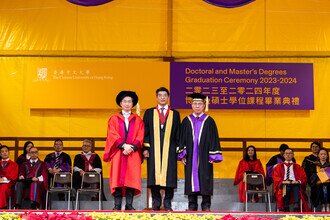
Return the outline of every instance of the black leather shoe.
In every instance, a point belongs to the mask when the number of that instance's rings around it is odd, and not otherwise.
[[[164,211],[172,211],[174,210],[170,207],[168,207],[164,209],[166,210]]]
[[[121,210],[121,206],[117,205],[115,205],[113,209],[114,210]]]
[[[155,211],[160,211],[160,207],[152,207],[152,210]]]
[[[37,203],[36,202],[32,202],[30,206],[31,209],[36,210],[37,208]]]
[[[197,211],[197,209],[189,208],[187,209],[185,210],[187,211]]]
[[[294,208],[294,210],[292,211],[296,212],[300,212],[301,211],[300,208]]]
[[[125,205],[125,210],[135,210],[135,208],[131,205]]]
[[[14,209],[21,209],[21,205],[17,204],[15,204]]]
[[[202,208],[202,211],[206,211],[207,212],[211,211],[209,207],[204,207],[206,208]]]

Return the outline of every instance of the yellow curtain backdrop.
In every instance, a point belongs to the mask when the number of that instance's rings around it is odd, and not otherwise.
[[[28,66],[30,62],[52,62],[71,61],[88,62],[92,60],[107,62],[126,62],[135,61],[148,62],[161,61],[164,56],[171,55],[178,61],[215,62],[307,62],[314,63],[314,75],[315,109],[310,111],[242,110],[211,110],[210,115],[215,118],[221,137],[276,137],[327,138],[330,132],[329,114],[330,100],[327,93],[328,89],[330,66],[330,24],[330,5],[329,1],[267,0],[259,0],[242,7],[230,9],[216,7],[199,0],[117,0],[101,6],[93,7],[76,6],[64,0],[39,0],[35,1],[4,0],[0,2],[0,113],[1,120],[0,136],[32,136],[41,137],[52,136],[57,137],[61,136],[74,137],[78,136],[95,137],[105,137],[108,117],[119,109],[30,109],[26,102],[28,98],[26,85]],[[242,158],[241,154],[224,152],[224,162],[215,166],[215,177],[232,178],[238,162]],[[136,88],[169,86],[169,76],[160,77],[155,70],[156,80],[149,85],[141,83]],[[273,153],[260,152],[258,155],[264,164]],[[278,143],[255,143],[256,147],[277,147]],[[188,110],[180,110],[182,118],[191,112]],[[301,153],[296,155],[300,164],[305,154]],[[183,168],[179,165],[179,177],[183,176]],[[223,143],[224,147],[233,147],[231,143]],[[147,103],[152,103],[154,99],[148,98]],[[108,166],[105,166],[105,174],[108,175]],[[309,147],[293,144],[293,147]],[[151,77],[147,74],[140,73],[144,77]],[[143,177],[147,176],[143,167]],[[143,110],[152,106],[143,106]],[[65,147],[72,144],[65,142]],[[43,152],[42,159],[47,152]],[[102,156],[103,152],[97,152]]]

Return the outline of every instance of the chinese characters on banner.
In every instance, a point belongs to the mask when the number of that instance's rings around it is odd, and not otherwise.
[[[173,108],[182,109],[190,108],[189,100],[185,97],[192,93],[202,93],[208,96],[211,109],[260,109],[309,110],[314,109],[313,69],[312,63],[217,63],[195,62],[183,62],[181,63],[171,63],[170,72],[170,82],[171,94],[176,94],[171,97],[171,105]]]

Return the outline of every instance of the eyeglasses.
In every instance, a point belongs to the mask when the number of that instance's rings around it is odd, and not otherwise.
[[[83,147],[91,147],[93,146],[89,145],[84,144],[84,145],[81,146]]]
[[[37,154],[39,152],[37,151],[30,151],[29,153],[33,154]]]
[[[195,102],[197,101],[191,103],[193,104],[191,105],[196,106],[200,106],[204,105],[204,102]]]
[[[129,104],[133,102],[132,100],[124,100],[120,102],[125,103],[129,103]]]

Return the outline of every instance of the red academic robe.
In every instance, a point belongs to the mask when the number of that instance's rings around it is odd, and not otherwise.
[[[0,186],[0,208],[8,207],[7,201],[9,197],[12,193],[13,192],[13,188],[18,177],[18,166],[14,161],[8,160],[3,168],[2,163],[0,165],[0,176],[1,178],[5,177],[11,182],[7,183],[1,183]]]
[[[141,170],[142,154],[142,150],[144,135],[144,124],[141,118],[137,115],[132,113],[128,119],[129,121],[129,128],[127,134],[125,132],[125,127],[124,116],[119,113],[114,115],[109,119],[108,124],[108,130],[105,150],[104,155],[104,161],[111,162],[110,177],[110,182],[109,182],[112,195],[115,191],[115,188],[121,187],[123,188],[123,196],[125,196],[126,189],[124,190],[126,187],[135,188],[134,196],[141,192]],[[133,145],[135,149],[130,155],[123,155],[123,149],[120,148],[124,143]]]
[[[283,198],[283,188],[282,183],[284,179],[284,174],[285,170],[284,166],[285,166],[284,162],[279,164],[274,168],[272,176],[274,183],[274,193],[276,197],[277,207],[278,209],[282,210],[284,209]],[[300,196],[302,200],[303,207],[303,211],[310,211],[310,209],[308,205],[307,195],[305,194],[306,190],[307,178],[304,169],[299,165],[295,163],[293,163],[293,169],[296,181],[301,181]]]
[[[42,161],[38,160],[36,164],[32,167],[30,161],[31,160],[24,162],[19,169],[19,176],[24,176],[25,179],[31,179],[32,177],[36,177],[43,176],[43,182],[37,181],[31,183],[30,187],[24,190],[28,195],[28,198],[32,201],[37,202],[41,207],[44,203],[44,199],[45,195],[48,185],[48,174],[47,165]]]
[[[245,187],[244,176],[245,172],[249,171],[261,174],[265,177],[265,173],[262,164],[259,159],[258,159],[254,161],[245,161],[244,159],[240,161],[236,171],[236,173],[234,181],[234,185],[235,185],[239,184],[238,189],[239,197],[239,201],[241,202],[245,202]]]

